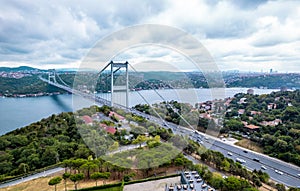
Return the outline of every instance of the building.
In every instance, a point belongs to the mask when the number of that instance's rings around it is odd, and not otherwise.
[[[85,124],[92,125],[93,124],[93,120],[90,116],[86,115],[84,115],[83,117],[82,115],[82,120],[83,120]]]
[[[245,109],[239,109],[238,111],[238,115],[243,115],[245,113]]]
[[[253,95],[254,94],[254,90],[252,89],[248,89],[247,92],[247,94]]]
[[[106,132],[111,134],[115,134],[117,130],[116,131],[115,127],[111,127],[109,126],[105,128],[105,130]]]
[[[288,90],[286,86],[284,86],[280,88],[280,91],[284,92],[282,91],[287,91]]]
[[[109,116],[110,117],[115,117],[118,121],[123,122],[125,121],[125,117],[122,116],[116,113],[117,112],[110,111]]]
[[[247,125],[244,126],[244,127],[251,131],[254,131],[259,129],[261,127],[251,124]]]

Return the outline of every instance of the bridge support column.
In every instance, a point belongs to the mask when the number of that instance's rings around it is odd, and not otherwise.
[[[111,85],[111,107],[113,107],[114,103],[114,92],[125,92],[125,104],[126,108],[129,108],[129,85],[128,80],[129,82],[128,64],[130,64],[126,61],[125,63],[114,63],[112,60],[109,64],[111,68],[110,67]],[[121,69],[125,69],[125,84],[114,87],[114,76],[115,72],[116,72]]]
[[[55,83],[57,83],[56,78],[56,73],[55,69],[49,69],[48,72],[48,82],[51,82],[51,80]]]

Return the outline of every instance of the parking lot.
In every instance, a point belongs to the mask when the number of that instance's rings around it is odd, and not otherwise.
[[[166,191],[216,191],[208,185],[205,182],[196,171],[186,171],[182,174],[181,183],[172,183],[167,185]]]

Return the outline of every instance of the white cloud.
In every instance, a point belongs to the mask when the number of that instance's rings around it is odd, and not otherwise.
[[[48,66],[73,67],[79,63],[97,41],[117,30],[132,25],[148,23],[168,25],[177,27],[184,30],[198,38],[213,56],[220,69],[257,70],[271,68],[284,71],[288,70],[300,71],[299,65],[300,29],[300,1],[248,1],[244,0],[234,1],[217,1],[201,0],[179,1],[168,0],[162,1],[142,1],[130,0],[125,2],[121,1],[82,1],[78,0],[56,1],[39,1],[35,0],[15,1],[1,2],[0,11],[0,65],[15,65],[24,64],[44,67]],[[174,63],[182,64],[184,61],[179,58],[176,53],[168,53],[164,50],[152,48],[126,52],[126,56],[138,60],[155,59],[159,58]]]

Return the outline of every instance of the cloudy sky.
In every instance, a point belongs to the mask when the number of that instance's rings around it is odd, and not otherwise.
[[[192,35],[201,42],[214,59],[217,65],[221,70],[264,71],[271,69],[283,72],[300,72],[300,1],[234,0],[230,1],[204,0],[191,0],[187,1],[179,0],[146,0],[142,1],[136,0],[119,1],[109,0],[104,1],[81,0],[51,1],[29,0],[0,1],[0,66],[15,66],[26,65],[41,68],[60,68],[79,67],[83,59],[95,45],[105,37],[117,31],[134,25],[149,24],[161,24],[178,28]],[[155,59],[161,62],[182,62],[186,61],[171,50],[152,46],[148,47],[129,49],[120,57],[128,60],[144,62]]]

